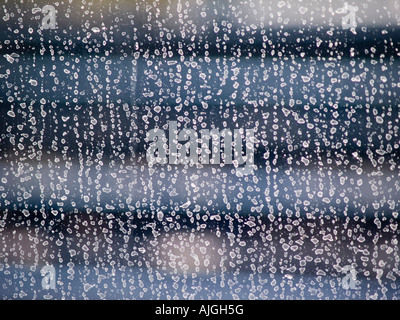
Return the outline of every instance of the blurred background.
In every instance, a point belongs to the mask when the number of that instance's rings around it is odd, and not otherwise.
[[[83,1],[4,1],[0,6],[0,174],[0,297],[8,299],[399,299],[399,207],[400,1],[389,0],[373,1],[233,1]],[[146,133],[157,127],[168,132],[168,121],[177,121],[180,129],[255,129],[255,173],[238,178],[234,165],[157,165],[150,168],[146,160]],[[55,288],[42,286],[47,277],[41,271],[46,264],[54,266]],[[55,28],[42,28],[48,23],[45,4],[55,7]],[[348,29],[344,20],[350,5],[354,10],[354,25]],[[349,280],[350,268],[356,276],[354,283]]]

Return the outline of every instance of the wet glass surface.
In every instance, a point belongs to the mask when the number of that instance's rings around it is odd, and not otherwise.
[[[74,0],[51,3],[43,1],[17,3],[11,0],[0,4],[0,271],[0,298],[10,299],[399,299],[399,219],[400,179],[399,172],[400,2],[396,0],[339,2],[320,1],[114,1],[92,2]]]

